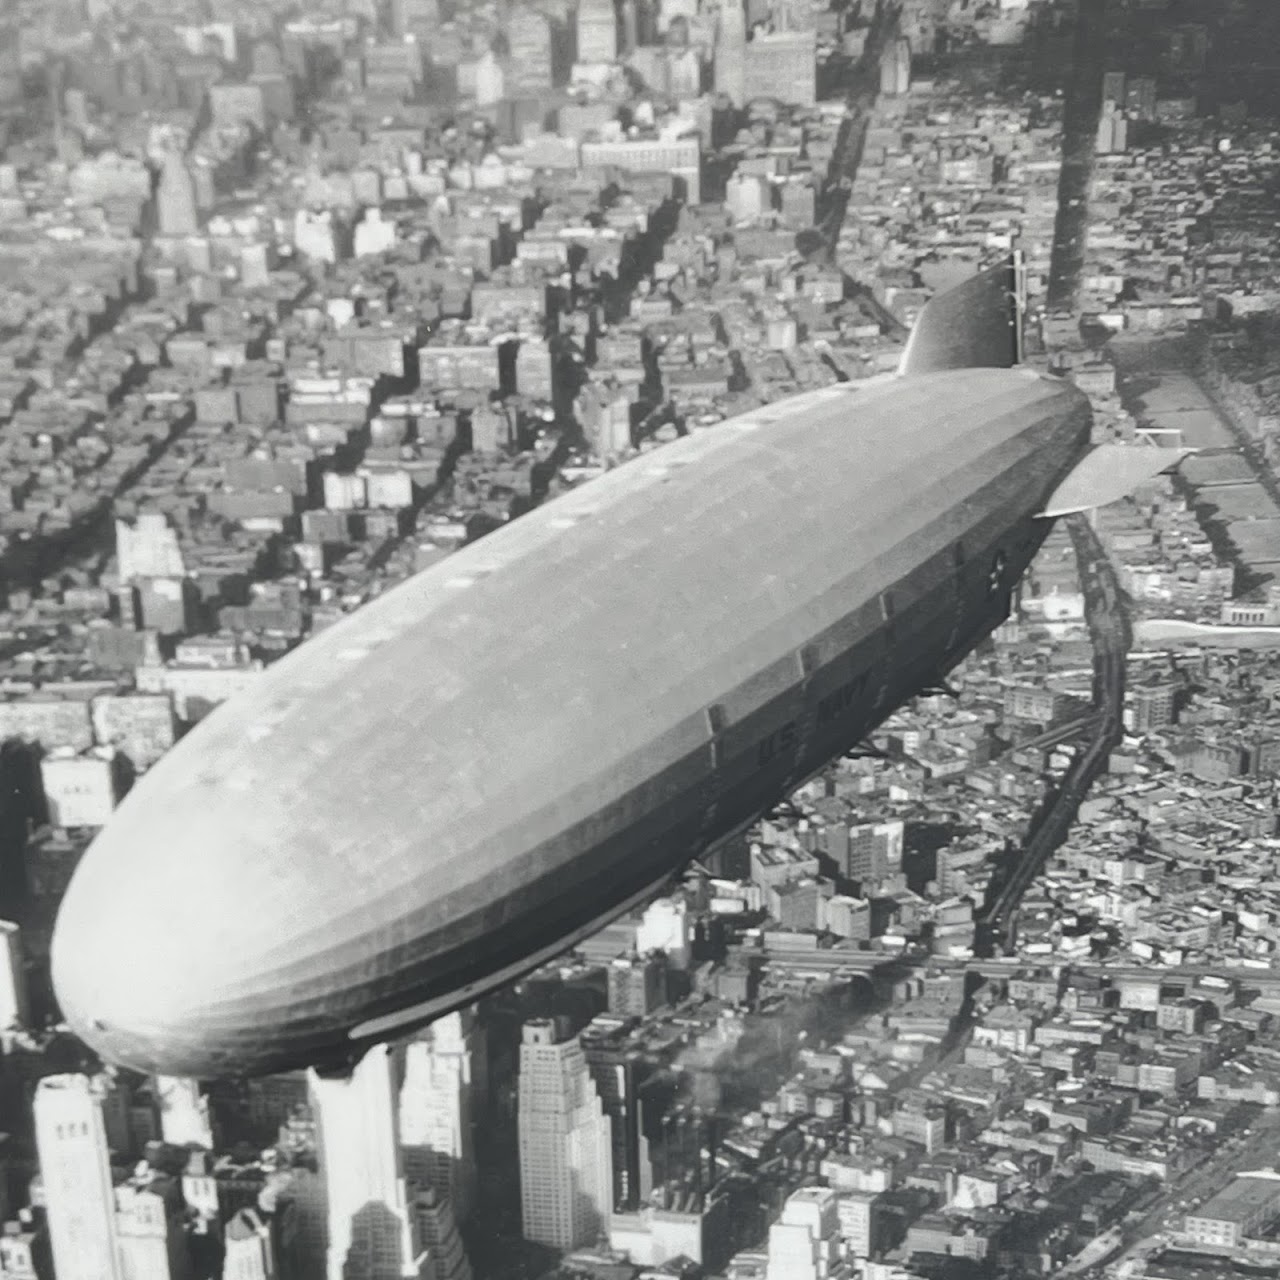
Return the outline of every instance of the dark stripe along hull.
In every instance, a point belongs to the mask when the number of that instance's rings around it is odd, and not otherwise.
[[[380,628],[386,650],[414,639],[412,610],[399,630],[389,622],[391,594],[270,669],[252,707],[224,707],[147,777],[91,851],[71,893],[100,891],[95,867],[157,864],[131,850],[175,830],[168,815],[212,790],[228,829],[219,856],[235,863],[255,929],[240,928],[244,951],[214,975],[192,974],[150,1000],[118,1000],[102,982],[86,1000],[87,982],[55,954],[55,975],[71,1021],[109,1056],[146,1069],[200,1076],[268,1071],[346,1055],[366,1037],[380,1039],[466,1001],[674,871],[694,853],[757,816],[953,664],[1006,616],[1008,592],[1041,543],[1048,524],[1032,517],[1088,441],[1087,410],[1072,388],[1019,373],[972,371],[954,412],[938,409],[939,380],[829,398],[823,410],[770,406],[777,420],[758,429],[774,448],[742,450],[735,467],[784,466],[774,451],[843,435],[852,512],[815,476],[811,484],[833,515],[809,524],[818,540],[763,538],[753,565],[724,564],[725,601],[715,600],[711,574],[682,595],[678,560],[650,566],[657,582],[643,582],[644,545],[601,542],[580,552],[608,560],[623,586],[609,599],[561,622],[553,588],[527,597],[505,644],[554,632],[567,662],[584,639],[613,647],[581,660],[589,698],[580,700],[548,659],[496,702],[447,679],[433,709],[442,720],[471,697],[472,722],[459,722],[459,748],[486,752],[486,766],[518,773],[531,743],[547,757],[540,778],[467,795],[465,771],[440,755],[415,771],[414,744],[430,757],[435,717],[403,707],[400,771],[384,802],[398,807],[381,831],[388,847],[380,856],[364,834],[343,838],[342,802],[323,804],[326,828],[281,804],[269,786],[274,775],[286,800],[378,767],[334,726],[332,744],[288,736],[292,691],[315,686],[314,663],[360,650],[362,631]],[[522,525],[535,549],[569,503],[596,499],[590,515],[604,526],[616,510],[642,512],[640,460],[449,559],[432,584],[421,633],[439,640],[454,620],[437,603],[460,580],[464,601],[505,571],[503,553]],[[745,477],[723,464],[735,428],[725,423],[723,444],[697,436],[654,457],[697,497],[699,467],[679,468],[683,453],[705,456],[730,495],[719,515],[673,523],[703,539],[790,517]],[[295,875],[296,909],[271,916],[252,905],[252,888],[280,889],[234,841],[246,829],[260,858],[272,850],[242,814],[258,805],[268,835],[279,832]],[[260,796],[238,797],[235,754],[265,703],[277,716],[263,736]],[[454,792],[443,821],[412,822],[413,787]],[[645,627],[683,628],[684,650],[648,643]],[[904,468],[885,431],[919,440],[920,454]],[[213,875],[203,857],[193,878],[228,898],[227,868]],[[478,652],[471,653],[478,671],[503,672],[502,657]],[[416,667],[428,686],[436,673],[426,641]],[[310,753],[315,763],[299,767],[277,744]],[[905,510],[884,506],[883,489],[896,484]],[[859,430],[871,474],[857,477]],[[632,630],[619,625],[618,608],[635,608]],[[536,575],[526,546],[511,558]],[[903,431],[904,416],[934,428]],[[58,932],[77,918],[71,901]]]

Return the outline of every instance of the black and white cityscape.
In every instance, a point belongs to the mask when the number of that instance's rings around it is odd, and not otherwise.
[[[1280,1274],[1280,4],[1253,0],[0,0],[0,1280],[1243,1280]]]

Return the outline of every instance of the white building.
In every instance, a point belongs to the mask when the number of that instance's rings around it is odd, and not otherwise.
[[[154,1080],[154,1093],[160,1112],[161,1135],[165,1142],[180,1146],[192,1144],[211,1150],[214,1146],[207,1099],[201,1095],[198,1083],[191,1079],[167,1076],[156,1076]]]
[[[836,1192],[829,1188],[807,1187],[794,1192],[788,1199],[779,1221],[771,1226],[768,1244],[767,1280],[841,1280],[850,1273],[842,1258]]]
[[[440,1019],[403,1047],[404,1075],[400,1093],[400,1124],[407,1176],[420,1188],[430,1188],[449,1202],[457,1221],[465,1221],[472,1210],[476,1187],[476,1166],[473,1139],[473,1104],[476,1094],[476,1068],[481,1065],[480,1029],[471,1010],[462,1010]]]
[[[429,1275],[411,1216],[396,1114],[391,1048],[384,1045],[371,1049],[349,1075],[326,1077],[311,1069],[307,1080],[316,1121],[321,1172],[328,1193],[328,1233],[327,1280],[344,1280],[353,1273],[365,1280],[400,1280]]]
[[[536,1019],[524,1025],[520,1059],[518,1123],[523,1229],[525,1238],[565,1250],[592,1243],[608,1232],[612,1195],[611,1129],[578,1039],[558,1040],[554,1022]]]
[[[0,919],[0,1030],[25,1025],[29,1019],[29,1004],[25,965],[19,925]]]
[[[124,1184],[115,1189],[117,1235],[122,1280],[189,1280],[193,1273],[190,1256],[180,1220],[170,1217],[165,1198],[145,1185]]]
[[[762,174],[735,174],[727,181],[725,203],[736,221],[748,221],[758,218],[772,208],[772,200],[768,179]]]
[[[117,771],[114,748],[98,748],[84,755],[75,755],[68,750],[53,752],[40,763],[42,784],[48,805],[50,824],[64,828],[99,827],[105,825],[114,810],[118,798]]]
[[[323,477],[324,506],[330,510],[353,510],[365,507],[367,500],[367,481],[363,475],[332,472],[326,472]]]
[[[37,1083],[34,1104],[36,1137],[51,1248],[57,1280],[122,1280],[116,1229],[115,1201],[100,1096],[96,1086],[84,1075],[65,1074],[45,1077]]]
[[[254,1208],[243,1208],[227,1224],[224,1235],[225,1250],[222,1271],[222,1280],[274,1280],[276,1269],[270,1227]]]
[[[313,260],[333,263],[337,262],[337,246],[332,217],[329,211],[315,213],[301,208],[295,215],[293,231],[295,248],[302,255]]]
[[[368,256],[386,252],[395,246],[397,239],[396,228],[394,222],[384,221],[379,208],[370,208],[355,229],[353,240],[353,252],[356,257]]]
[[[185,576],[185,566],[176,531],[169,525],[167,517],[161,513],[140,513],[133,523],[123,520],[116,520],[117,573],[121,583],[126,584],[141,578],[152,577],[167,578]]]
[[[485,50],[475,65],[475,84],[474,89],[477,105],[482,106],[491,105],[500,101],[506,96],[505,87],[505,78],[502,66],[491,50]]]
[[[652,951],[662,951],[674,968],[686,968],[690,962],[692,954],[693,927],[687,904],[681,897],[657,899],[646,909],[637,931],[636,949],[639,954],[647,954]]]
[[[676,138],[644,138],[632,140],[588,141],[581,144],[581,168],[589,169],[613,166],[626,172],[671,173],[684,179],[687,187],[687,201],[692,204],[700,202],[701,145],[697,137]]]
[[[837,1207],[840,1234],[844,1237],[849,1254],[858,1259],[866,1259],[879,1250],[876,1228],[876,1210],[878,1195],[873,1192],[844,1192],[838,1196]]]

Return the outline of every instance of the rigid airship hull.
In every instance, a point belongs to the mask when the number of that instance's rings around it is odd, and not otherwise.
[[[663,885],[690,857],[756,817],[946,671],[1008,614],[1010,591],[1048,531],[1037,511],[1089,444],[1088,402],[1072,385],[1023,370],[975,369],[809,393],[676,442],[549,503],[392,590],[271,666],[249,691],[217,709],[143,777],[86,854],[62,906],[53,952],[55,985],[70,1025],[108,1059],[146,1071],[200,1077],[252,1074],[347,1060],[370,1043],[395,1037],[531,968]]]

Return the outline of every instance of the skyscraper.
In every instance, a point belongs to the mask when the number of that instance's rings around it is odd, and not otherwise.
[[[84,1075],[66,1074],[45,1077],[38,1082],[34,1102],[35,1129],[53,1259],[58,1280],[122,1280],[116,1231],[115,1202],[99,1088]]]
[[[717,92],[725,94],[736,108],[743,106],[745,101],[746,15],[741,0],[721,0],[714,55],[714,87]]]
[[[525,1238],[563,1250],[594,1242],[608,1227],[612,1200],[611,1127],[594,1084],[578,1037],[559,1039],[555,1022],[542,1019],[525,1023],[520,1058],[518,1123],[523,1229]]]
[[[1177,687],[1170,681],[1152,681],[1136,686],[1132,692],[1132,729],[1138,733],[1146,733],[1177,723],[1176,706]]]
[[[646,957],[619,958],[613,961],[607,972],[609,1012],[622,1017],[643,1017],[666,1002],[666,976],[665,965],[660,955],[650,955]]]
[[[577,60],[581,63],[611,63],[617,59],[617,20],[613,0],[579,0],[577,15]]]
[[[156,193],[158,225],[161,236],[183,236],[195,234],[199,228],[194,181],[183,158],[177,151],[166,154]]]
[[[581,1042],[592,1078],[611,1126],[611,1164],[614,1209],[636,1211],[648,1197],[653,1188],[653,1165],[641,1120],[640,1087],[652,1069],[643,1056],[615,1034],[594,1034],[590,1026],[583,1034]]]
[[[911,67],[910,44],[904,37],[886,43],[880,58],[880,79],[881,93],[887,95],[901,95],[909,92]]]
[[[29,1004],[25,965],[19,925],[0,919],[0,1030],[25,1025],[29,1019]]]
[[[418,1236],[433,1268],[432,1280],[471,1280],[472,1274],[449,1202],[430,1189],[416,1191],[411,1207]]]
[[[191,1280],[193,1271],[182,1220],[184,1207],[181,1195],[172,1179],[158,1179],[153,1183],[133,1182],[115,1188],[117,1239],[120,1255],[120,1271],[125,1280]]]
[[[214,1145],[210,1124],[208,1101],[201,1095],[197,1081],[178,1077],[156,1076],[153,1085],[153,1090],[160,1113],[161,1136],[165,1142],[180,1146],[192,1144],[211,1150]]]
[[[426,1273],[427,1260],[414,1267],[421,1254],[410,1213],[396,1117],[394,1071],[390,1047],[383,1045],[370,1050],[349,1075],[329,1077],[312,1070],[307,1073],[313,1108],[316,1114],[320,1163],[327,1194],[329,1234],[326,1280],[400,1280]]]
[[[848,830],[848,844],[844,865],[839,868],[845,878],[856,881],[877,881],[901,871],[903,853],[905,826],[903,820],[892,820],[882,823],[868,823],[852,824]]]
[[[471,1010],[459,1011],[440,1019],[403,1047],[404,1077],[400,1092],[400,1124],[406,1176],[420,1189],[428,1188],[449,1201],[457,1221],[466,1221],[475,1199],[476,1169],[473,1141],[473,1103],[476,1097],[476,1076],[483,1057],[481,1031]]]

